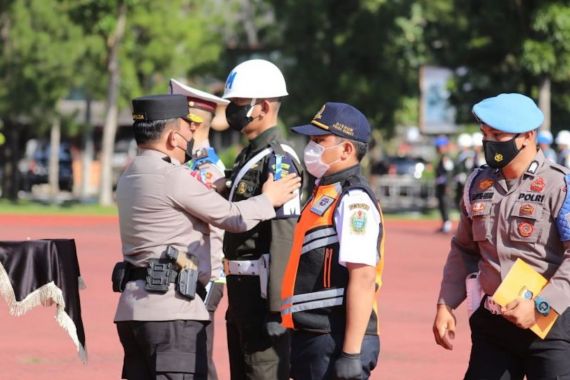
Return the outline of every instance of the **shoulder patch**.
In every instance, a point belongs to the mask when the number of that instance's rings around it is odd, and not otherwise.
[[[367,212],[366,212],[362,210],[356,210],[351,213],[350,220],[351,231],[355,234],[363,234],[366,232],[367,216]]]

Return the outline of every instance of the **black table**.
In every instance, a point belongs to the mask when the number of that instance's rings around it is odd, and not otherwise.
[[[43,240],[9,241],[0,241],[0,296],[7,302],[10,314],[19,317],[38,305],[48,306],[56,304],[56,319],[59,324],[69,335],[76,347],[82,361],[86,362],[87,358],[84,327],[81,317],[81,310],[79,293],[80,279],[80,272],[74,239],[47,239]]]

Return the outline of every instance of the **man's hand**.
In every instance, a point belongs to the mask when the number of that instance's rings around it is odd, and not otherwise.
[[[272,338],[276,338],[281,336],[287,332],[287,329],[282,326],[280,313],[271,312],[268,316],[265,324],[265,328],[268,335]]]
[[[360,354],[350,354],[342,352],[336,361],[334,367],[334,379],[339,380],[360,380],[362,377],[362,366],[360,356]]]
[[[433,326],[433,331],[436,343],[444,348],[448,350],[453,350],[453,345],[451,341],[455,338],[456,320],[454,314],[450,307],[446,305],[441,304],[437,306],[437,311],[435,319]]]
[[[535,301],[531,300],[522,298],[518,298],[508,304],[501,310],[503,317],[518,327],[522,329],[527,329],[536,323],[536,312],[534,302]]]
[[[269,173],[267,181],[263,184],[262,191],[270,200],[274,207],[278,207],[299,195],[294,191],[299,189],[301,185],[301,178],[295,173],[291,173],[277,181],[274,181],[273,174]]]

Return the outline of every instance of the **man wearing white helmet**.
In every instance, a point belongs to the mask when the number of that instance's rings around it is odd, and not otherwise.
[[[226,316],[231,379],[280,380],[289,379],[289,334],[281,325],[280,307],[281,303],[281,283],[292,244],[293,230],[300,212],[300,198],[298,196],[276,211],[276,218],[262,223],[248,233],[226,233],[224,239],[225,269],[228,293],[228,310]],[[242,133],[249,140],[249,144],[237,157],[231,174],[231,185],[228,199],[243,200],[257,195],[265,178],[273,176],[277,180],[284,175],[291,172],[301,173],[300,161],[294,151],[279,135],[276,127],[281,98],[288,95],[284,78],[280,70],[270,61],[255,59],[238,64],[228,75],[223,98],[230,100],[226,110],[226,118],[231,128]]]
[[[472,134],[472,138],[474,155],[474,160],[473,169],[478,168],[486,164],[484,154],[482,150],[483,146],[483,136],[481,132],[476,132]]]
[[[224,174],[225,166],[218,156],[214,148],[210,146],[209,139],[210,128],[220,108],[225,108],[229,101],[186,85],[174,79],[170,79],[170,93],[175,94],[180,94],[187,97],[189,110],[188,120],[195,129],[193,136],[190,161],[185,164],[192,169],[192,175],[209,188],[215,187],[216,181],[225,178]],[[205,328],[207,341],[208,375],[208,380],[218,380],[217,373],[213,359],[214,323],[214,314],[223,296],[225,280],[222,263],[223,258],[222,245],[224,231],[210,224],[209,230],[211,273],[211,278],[202,295],[206,308],[209,313],[211,322]]]
[[[556,142],[558,149],[558,156],[557,163],[566,167],[570,167],[570,131],[565,130],[561,130],[557,135],[555,142]]]

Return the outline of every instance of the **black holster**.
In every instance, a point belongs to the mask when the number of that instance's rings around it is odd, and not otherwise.
[[[118,292],[120,293],[124,291],[126,284],[129,280],[129,271],[131,264],[125,261],[121,261],[116,263],[113,269],[112,276],[112,286],[113,292]]]

